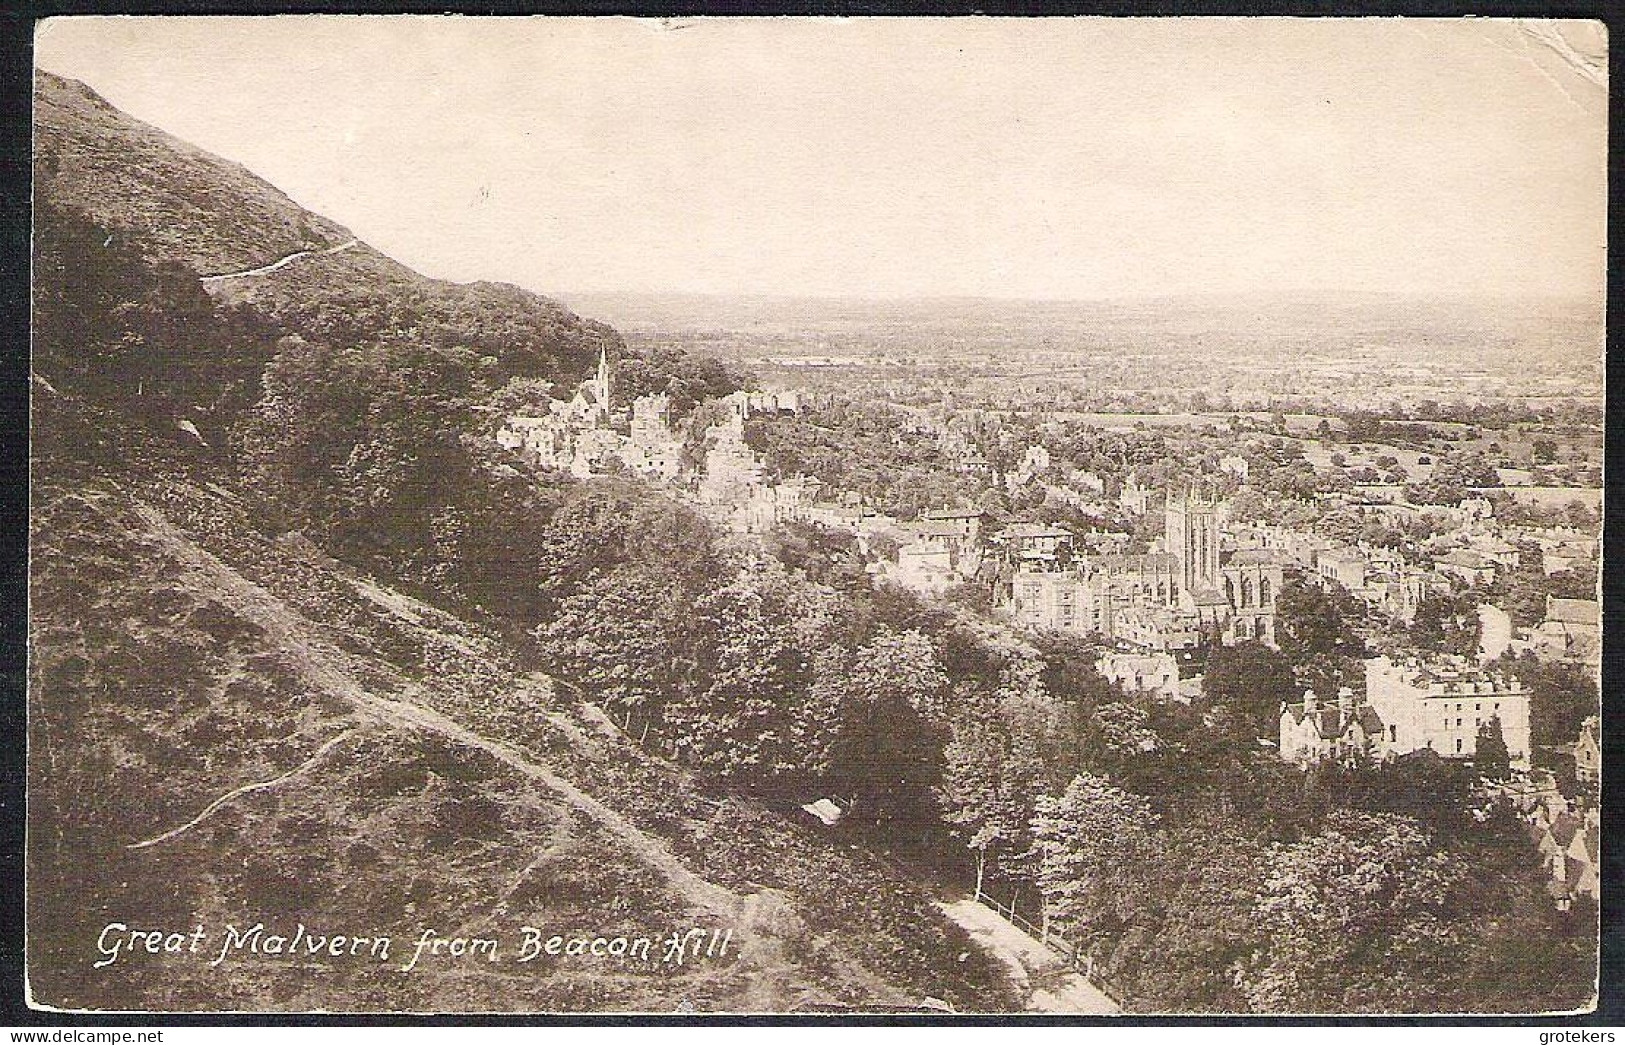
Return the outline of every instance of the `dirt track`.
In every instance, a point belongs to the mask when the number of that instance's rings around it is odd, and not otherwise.
[[[1120,1015],[1121,1008],[1041,943],[982,904],[967,898],[937,905],[943,912],[969,932],[972,938],[1002,959],[1009,968],[1014,979],[1029,988],[1027,1011],[1061,1014]]]
[[[302,258],[332,254],[346,250],[357,245],[359,241],[353,238],[343,244],[317,251],[313,250],[298,251],[283,257],[267,265],[235,272],[200,277],[200,282],[206,284],[247,277],[265,275],[276,271]]]

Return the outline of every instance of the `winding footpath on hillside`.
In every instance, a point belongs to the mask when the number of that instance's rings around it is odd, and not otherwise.
[[[235,272],[200,277],[200,282],[206,285],[240,278],[264,275],[274,272],[302,258],[335,254],[358,245],[358,240],[353,238],[341,244],[321,250],[302,250],[287,255],[267,265]]]
[[[745,894],[715,883],[685,864],[666,842],[568,778],[569,765],[544,761],[503,739],[492,738],[423,703],[423,688],[411,682],[386,695],[362,682],[350,655],[337,647],[323,626],[213,554],[151,503],[133,497],[129,505],[151,536],[203,586],[226,597],[240,616],[260,627],[312,689],[345,699],[363,723],[327,741],[300,765],[276,778],[235,788],[209,802],[193,821],[130,848],[146,848],[180,835],[233,801],[289,783],[332,756],[344,740],[364,735],[369,726],[408,734],[433,735],[488,754],[528,780],[541,785],[617,839],[627,852],[655,871],[695,912],[702,912],[731,927],[739,959],[747,968],[740,1013],[782,1012],[800,1000],[826,1000],[815,983],[806,982],[783,938],[785,927],[798,921],[793,902],[778,889],[762,885]],[[855,958],[837,953],[826,955],[852,983],[863,984],[880,1004],[906,1004],[912,1001]],[[404,618],[415,618],[438,633],[436,608],[368,581],[358,582],[368,596]],[[550,678],[535,673],[513,680],[524,691],[553,686]]]
[[[265,630],[280,649],[296,660],[302,675],[319,689],[348,699],[357,710],[386,726],[433,734],[487,753],[528,778],[540,783],[621,839],[633,853],[663,873],[680,893],[696,906],[724,917],[734,916],[742,907],[742,897],[691,872],[664,844],[548,768],[538,764],[504,743],[485,738],[441,713],[402,696],[386,697],[367,691],[344,666],[347,657],[319,633],[315,625],[270,592],[235,572],[176,528],[159,510],[138,502],[136,512],[179,560],[206,576],[214,589],[231,594],[236,611]]]
[[[297,767],[269,780],[249,784],[233,789],[211,802],[196,816],[181,826],[149,839],[126,845],[127,849],[140,849],[149,847],[179,836],[199,824],[219,809],[243,795],[276,787],[312,769],[323,760],[326,754],[340,743],[353,735],[354,730],[348,730],[324,743],[311,757]]]
[[[1001,960],[1025,995],[1025,1010],[1036,1013],[1086,1015],[1121,1015],[1122,1007],[1045,945],[990,908],[966,897],[936,903],[945,916],[966,930],[976,942]],[[476,735],[431,711],[440,721],[428,728],[487,752],[530,775],[540,772],[546,785],[626,838],[628,832],[643,833],[611,810],[541,767],[530,765],[505,746]],[[405,621],[421,627],[442,612],[417,599],[364,578],[349,576],[344,579],[365,597]],[[598,705],[585,701],[579,706],[589,722],[599,727],[604,737],[641,751],[638,741],[615,723]],[[684,867],[657,860],[652,862],[670,877],[680,878],[691,888],[716,889],[720,905],[738,902],[737,895],[696,877]],[[562,714],[550,713],[546,717],[583,751],[595,746],[577,724]],[[744,898],[747,921],[754,921],[753,905],[771,901],[766,890]],[[436,633],[470,656],[479,657],[481,652],[443,632]],[[552,689],[555,681],[545,675],[533,674],[527,681],[531,686]],[[405,717],[415,719],[424,706],[412,701]]]

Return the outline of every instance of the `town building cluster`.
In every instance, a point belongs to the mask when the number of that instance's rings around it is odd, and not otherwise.
[[[625,435],[617,429],[611,398],[611,378],[607,355],[602,349],[596,374],[580,385],[570,400],[552,399],[545,414],[509,416],[495,436],[500,446],[521,453],[540,467],[566,472],[578,478],[589,478],[619,468],[659,480],[676,480],[681,470],[683,442],[671,427],[671,400],[665,393],[641,397],[633,402]]]
[[[1218,501],[1187,491],[1166,497],[1163,538],[1152,550],[1139,555],[1111,552],[1063,527],[1019,523],[985,534],[985,514],[975,510],[930,512],[903,529],[911,540],[900,549],[893,576],[901,585],[934,592],[977,577],[992,583],[997,603],[1020,625],[1093,636],[1145,650],[1167,652],[1192,648],[1208,638],[1228,644],[1253,639],[1274,646],[1276,598],[1284,581],[1281,563],[1268,551],[1229,547],[1220,526]]]
[[[1572,797],[1564,794],[1551,771],[1538,769],[1498,785],[1493,792],[1509,804],[1523,820],[1534,854],[1547,874],[1547,892],[1558,910],[1568,911],[1578,898],[1600,903],[1600,857],[1601,813],[1597,798],[1601,768],[1600,719],[1593,715],[1584,721],[1576,741],[1569,748],[1578,784]]]
[[[1414,621],[1417,608],[1427,595],[1483,591],[1503,572],[1521,566],[1519,549],[1498,533],[1491,519],[1481,519],[1460,528],[1449,538],[1460,543],[1417,565],[1391,549],[1362,545],[1341,545],[1313,538],[1285,539],[1277,528],[1257,527],[1254,531],[1265,546],[1277,547],[1294,565],[1361,600],[1368,608],[1404,625]],[[1529,651],[1545,659],[1570,660],[1595,668],[1600,666],[1601,605],[1597,599],[1547,598],[1544,619],[1530,626],[1514,629],[1505,613],[1488,600],[1480,604],[1488,656]],[[1581,562],[1595,562],[1595,546]],[[1552,573],[1550,560],[1543,563]]]
[[[762,533],[784,522],[800,521],[866,538],[897,526],[898,520],[876,512],[855,495],[827,489],[819,480],[802,475],[775,480],[746,441],[745,423],[753,417],[793,414],[801,411],[806,397],[796,390],[738,391],[711,401],[723,416],[705,429],[697,449],[688,453],[687,436],[677,422],[669,394],[659,393],[636,398],[628,410],[615,410],[611,397],[612,369],[603,351],[596,372],[568,398],[550,401],[547,412],[506,417],[495,435],[499,445],[524,456],[532,465],[585,478],[623,472],[661,483],[723,525],[742,533]]]
[[[1503,526],[1487,498],[1471,497],[1451,506],[1409,505],[1402,484],[1367,483],[1323,500],[1327,512],[1347,509],[1377,520],[1424,520],[1428,534],[1418,549],[1334,540],[1314,529],[1230,519],[1229,503],[1209,490],[1105,478],[1089,470],[1059,467],[1042,443],[1003,445],[1011,466],[1001,473],[982,455],[981,429],[998,421],[992,415],[937,417],[905,409],[913,433],[933,437],[949,471],[987,474],[987,483],[1112,522],[1080,531],[1031,521],[998,526],[979,508],[944,508],[904,521],[877,511],[855,492],[836,490],[810,476],[772,476],[747,439],[747,423],[754,417],[799,413],[806,402],[795,392],[738,392],[714,401],[703,434],[678,423],[667,394],[643,395],[622,412],[612,408],[609,360],[602,355],[596,372],[567,400],[552,401],[545,413],[507,417],[496,438],[537,465],[583,477],[624,471],[661,483],[716,521],[742,534],[763,533],[791,521],[852,535],[875,576],[928,595],[971,583],[991,593],[995,609],[1018,627],[1066,632],[1101,640],[1097,670],[1121,689],[1182,701],[1200,692],[1201,679],[1183,668],[1196,647],[1254,641],[1276,646],[1278,602],[1287,571],[1358,599],[1372,614],[1408,626],[1429,594],[1484,591],[1536,546],[1547,574],[1597,561],[1596,537],[1571,528]],[[1542,772],[1532,762],[1529,691],[1518,679],[1487,666],[1505,651],[1599,667],[1601,608],[1597,600],[1548,598],[1542,622],[1520,629],[1487,597],[1478,605],[1483,637],[1477,660],[1395,651],[1366,661],[1363,684],[1323,694],[1310,690],[1280,710],[1279,754],[1292,762],[1385,760],[1427,750],[1447,758],[1473,759],[1488,722],[1498,726],[1516,777],[1507,786],[1551,870],[1555,903],[1596,891],[1594,815],[1529,790]],[[1596,775],[1595,719],[1574,746],[1577,773]],[[1246,482],[1248,459],[1231,452],[1218,458],[1218,478]],[[1161,535],[1145,543],[1143,522],[1161,506]],[[1130,524],[1141,527],[1141,551],[1131,554]]]

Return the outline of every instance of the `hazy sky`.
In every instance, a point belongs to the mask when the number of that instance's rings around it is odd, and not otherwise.
[[[898,296],[940,294],[1073,298],[1290,289],[1443,292],[1600,292],[1605,268],[1606,87],[1575,55],[1602,55],[1602,30],[1590,23],[1520,25],[1482,20],[747,19],[682,21],[301,16],[248,18],[55,18],[37,36],[40,66],[85,81],[122,109],[249,168],[390,255],[434,277],[507,280],[541,291],[630,290]]]

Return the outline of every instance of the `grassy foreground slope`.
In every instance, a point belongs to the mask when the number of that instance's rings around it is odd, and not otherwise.
[[[524,667],[500,636],[350,571],[295,535],[267,533],[220,477],[185,465],[186,447],[104,440],[101,464],[65,451],[118,422],[44,390],[37,397],[30,689],[29,974],[34,1000],[67,1008],[359,1010],[786,1010],[809,1004],[915,1006],[935,997],[963,1010],[1015,1006],[1003,974],[916,889],[867,856],[745,800],[706,795],[676,768],[642,753],[592,708]],[[216,965],[228,924],[242,931],[262,921],[267,933],[391,937],[390,962],[363,955],[269,955],[234,949]],[[585,954],[517,962],[524,925],[562,936],[652,938],[652,960]],[[100,969],[107,924],[206,935],[196,953],[126,953]],[[424,928],[444,937],[497,939],[498,958],[439,955],[403,971]],[[727,956],[660,961],[671,932],[733,930]],[[138,471],[111,459],[170,460]]]

